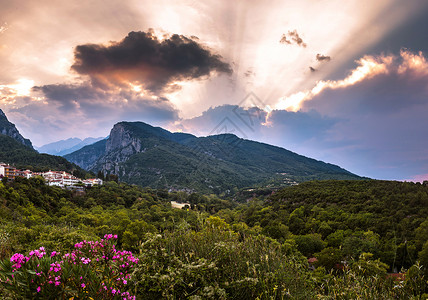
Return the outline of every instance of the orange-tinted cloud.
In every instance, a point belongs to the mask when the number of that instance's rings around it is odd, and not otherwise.
[[[130,84],[141,85],[151,92],[157,92],[166,91],[173,82],[197,79],[207,76],[214,72],[231,74],[232,70],[229,64],[222,61],[220,56],[213,54],[195,40],[182,35],[165,36],[161,39],[154,35],[152,31],[146,32],[131,32],[121,41],[107,45],[89,44],[77,46],[75,50],[75,62],[71,68],[81,75],[89,75],[94,85],[105,87],[112,85],[119,86],[126,86]]]

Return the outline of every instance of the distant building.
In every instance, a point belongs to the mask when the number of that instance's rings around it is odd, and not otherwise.
[[[64,172],[52,171],[48,171],[50,172],[41,173],[41,176],[47,181],[48,185],[53,186],[65,187],[66,186],[72,186],[77,184],[82,181],[78,178],[68,173]]]
[[[37,176],[41,176],[45,179],[46,183],[50,186],[57,186],[62,188],[71,187],[75,187],[77,184],[82,183],[87,187],[91,187],[95,185],[103,185],[103,180],[96,178],[82,180],[73,175],[63,171],[59,171],[39,172],[33,172],[29,170],[19,170],[9,165],[4,163],[0,163],[0,178],[4,177],[8,177],[8,179],[13,180],[17,177],[29,178]]]
[[[16,170],[16,177],[21,177],[29,179],[29,178],[33,177],[33,172],[29,170]]]
[[[103,184],[103,180],[102,180],[98,178],[92,178],[94,179],[89,179],[83,180],[83,184],[87,186],[87,187],[91,187],[95,185],[101,185]]]
[[[13,167],[9,165],[4,163],[0,163],[0,177],[6,177],[9,179],[14,180],[16,176],[16,169]]]

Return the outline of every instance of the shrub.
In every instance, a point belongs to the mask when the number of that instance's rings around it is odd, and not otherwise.
[[[69,299],[74,297],[81,299],[136,299],[129,292],[130,271],[137,265],[138,261],[129,251],[120,251],[115,248],[116,235],[108,234],[100,241],[85,241],[75,244],[75,249],[68,253],[63,254],[53,251],[48,255],[44,247],[29,252],[28,256],[16,252],[11,258],[0,263],[0,284],[4,290],[8,290],[13,298],[38,299]]]
[[[258,299],[310,298],[313,289],[310,282],[306,259],[298,254],[290,254],[289,245],[282,245],[271,239],[261,235],[257,236],[251,235],[245,237],[230,230],[225,222],[217,217],[209,217],[202,231],[182,230],[160,234],[149,234],[146,241],[140,247],[140,262],[134,273],[135,277],[137,296],[143,299]]]

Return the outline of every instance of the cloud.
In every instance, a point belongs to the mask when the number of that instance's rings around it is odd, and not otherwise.
[[[283,33],[281,40],[280,38],[280,43],[287,44],[291,44],[291,41],[286,38],[288,37],[284,34]]]
[[[222,61],[220,56],[213,54],[195,40],[182,35],[175,34],[158,38],[152,30],[147,32],[130,32],[122,41],[113,43],[109,45],[92,44],[80,45],[75,48],[75,62],[71,69],[82,75],[89,75],[94,85],[103,86],[126,86],[130,83],[142,86],[153,93],[179,88],[176,82],[198,79],[209,76],[214,72],[231,74],[232,70],[229,64]]]
[[[281,40],[280,38],[280,43],[286,44],[290,44],[288,45],[294,44],[302,47],[306,49],[307,45],[302,39],[297,32],[297,30],[293,30],[295,31],[288,31],[288,33],[287,34],[283,34]]]
[[[85,75],[64,83],[33,86],[35,82],[22,79],[13,84],[0,85],[0,103],[5,104],[6,111],[12,118],[22,120],[24,133],[28,133],[35,144],[50,142],[52,138],[61,131],[62,137],[102,135],[117,122],[138,120],[162,126],[179,120],[179,112],[175,105],[170,101],[182,87],[186,86],[186,81],[207,78],[215,72],[230,74],[232,70],[228,64],[222,61],[220,56],[214,54],[193,39],[180,35],[171,35],[155,36],[154,31],[131,33],[121,41],[108,45],[94,44],[80,45],[75,48],[75,59],[72,69],[80,75]],[[48,128],[42,133],[36,128]]]
[[[414,78],[421,78],[428,75],[428,64],[422,52],[416,54],[404,49],[402,49],[399,56],[393,55],[365,56],[355,62],[359,65],[350,72],[348,76],[341,80],[324,80],[318,81],[316,85],[310,90],[301,91],[285,97],[280,98],[275,107],[278,109],[295,110],[299,110],[305,101],[309,101],[322,92],[331,89],[343,89],[369,79],[382,75],[395,75],[397,80],[404,80],[409,77]]]
[[[319,81],[312,89],[299,92],[286,97],[276,107],[277,111],[281,108],[301,112],[317,111],[320,115],[337,120],[326,132],[325,138],[307,141],[305,149],[298,149],[301,153],[324,160],[334,162],[358,174],[378,178],[400,180],[411,177],[415,174],[425,174],[428,167],[428,142],[426,138],[428,125],[428,62],[422,51],[415,53],[404,49],[398,54],[365,56],[357,61],[357,65],[344,79]],[[324,149],[322,155],[320,149]]]
[[[327,62],[331,60],[331,57],[329,56],[318,54],[316,56],[316,60],[320,62]]]
[[[249,77],[254,77],[255,75],[254,71],[250,69],[248,69],[245,73],[244,71],[244,76],[248,78]]]
[[[8,29],[8,24],[6,23],[2,24],[4,25],[0,25],[0,34],[4,32]]]
[[[66,113],[70,113],[74,112],[86,115],[91,118],[101,117],[111,115],[116,115],[119,121],[121,116],[124,121],[138,117],[143,120],[149,118],[152,120],[163,121],[167,120],[170,121],[178,119],[178,112],[168,100],[166,97],[146,96],[136,91],[129,89],[118,89],[106,90],[92,86],[88,83],[83,83],[79,85],[75,84],[65,84],[47,85],[39,87],[34,87],[34,92],[41,92],[43,99],[49,103],[55,103],[58,109]]]
[[[142,121],[159,126],[164,126],[179,119],[178,111],[167,98],[144,95],[132,89],[115,89],[105,90],[98,87],[92,86],[90,82],[83,82],[79,84],[56,84],[33,87],[29,96],[17,96],[16,91],[12,89],[9,90],[10,95],[5,95],[8,99],[0,99],[7,115],[13,122],[18,123],[23,135],[27,137],[30,136],[33,143],[39,145],[56,140],[59,132],[63,138],[72,137],[105,136],[114,124],[121,121]]]
[[[181,120],[169,129],[190,132],[199,135],[208,135],[224,133],[232,133],[242,138],[260,141],[267,141],[271,144],[279,145],[291,150],[300,149],[304,143],[315,139],[320,141],[326,138],[328,132],[340,119],[323,116],[314,110],[306,112],[296,112],[280,110],[274,110],[268,113],[256,107],[246,108],[235,105],[221,105],[204,111],[200,116],[194,118]]]

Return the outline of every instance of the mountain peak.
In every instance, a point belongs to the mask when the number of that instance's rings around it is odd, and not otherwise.
[[[200,137],[184,133],[172,133],[167,130],[141,122],[119,122],[111,130],[109,138],[86,147],[65,156],[68,160],[96,173],[100,171],[105,174],[116,174],[120,180],[130,183],[157,188],[180,189],[218,193],[229,193],[232,189],[256,186],[280,187],[296,184],[304,181],[318,179],[359,179],[361,178],[337,166],[312,159],[279,147],[240,138],[233,134],[229,133]]]
[[[30,140],[26,139],[20,134],[15,125],[8,120],[4,112],[0,109],[0,134],[2,134],[11,137],[22,144],[32,149],[34,149]]]
[[[69,138],[65,140],[62,140],[47,144],[36,148],[40,153],[45,153],[53,155],[62,156],[71,153],[80,149],[87,145],[92,144],[100,140],[104,139],[104,137],[92,138],[94,137],[88,137],[83,140],[79,138],[73,137],[75,138]]]

